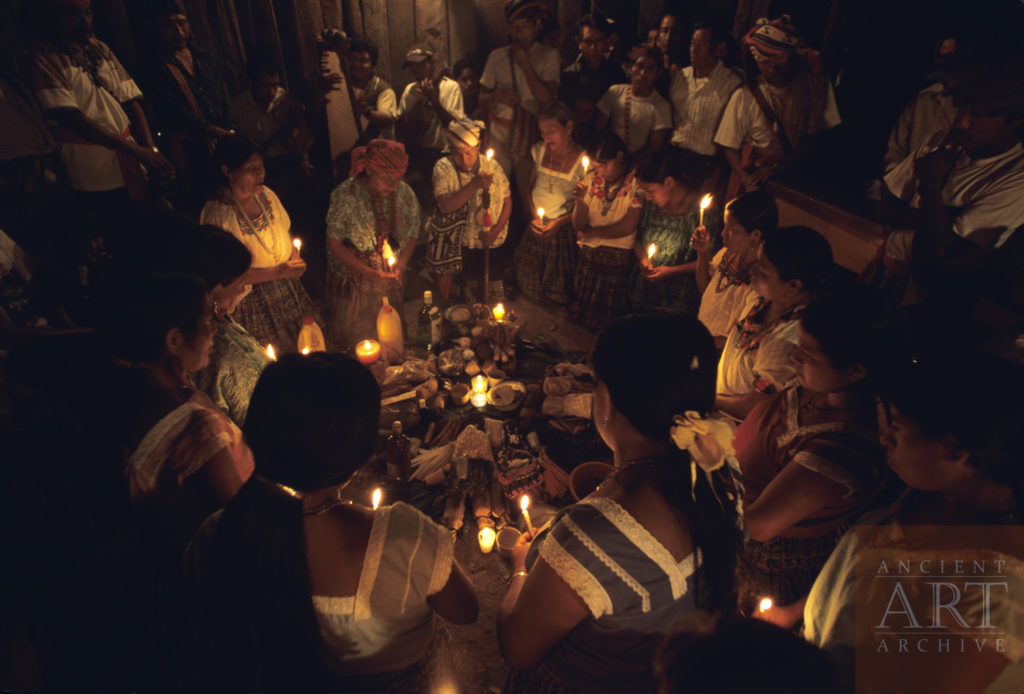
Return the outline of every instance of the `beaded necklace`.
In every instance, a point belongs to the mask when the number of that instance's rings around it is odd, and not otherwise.
[[[271,253],[269,248],[259,234],[254,220],[248,216],[237,197],[229,190],[229,194],[231,202],[242,225],[247,227],[251,230],[247,233],[243,227],[242,231],[243,235],[250,234],[255,237],[262,247],[269,253]],[[253,196],[260,210],[260,215],[255,219],[264,219],[268,224],[272,221],[269,209],[263,204],[260,193],[257,193]]]

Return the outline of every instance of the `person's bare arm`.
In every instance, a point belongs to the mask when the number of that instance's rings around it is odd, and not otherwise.
[[[488,247],[491,247],[504,227],[504,224],[508,221],[511,211],[512,206],[511,199],[511,195],[505,197],[501,211],[498,216],[498,220],[493,223],[491,230],[487,236],[486,243]]]
[[[530,91],[542,107],[553,101],[557,92],[557,83],[541,81],[529,59],[528,53],[516,44],[510,48],[513,60],[523,73]]]
[[[248,272],[246,279],[246,284],[257,284],[284,278],[295,277],[301,276],[306,271],[306,263],[299,258],[292,258],[275,266],[263,268],[251,268]]]
[[[784,466],[753,503],[744,509],[744,526],[751,538],[759,542],[765,542],[777,536],[831,503],[844,496],[848,491],[846,487],[804,466],[791,461]]]
[[[243,483],[234,465],[233,457],[227,448],[222,448],[219,452],[209,459],[194,475],[221,507],[225,504],[238,492]]]
[[[149,148],[140,145],[115,133],[109,132],[83,113],[76,110],[58,110],[47,113],[52,117],[64,128],[90,142],[130,156],[145,165],[165,175],[173,174],[174,170],[170,162],[162,155]]]
[[[438,206],[444,214],[449,214],[457,210],[468,202],[477,191],[482,190],[490,185],[493,179],[493,174],[480,171],[468,182],[460,189],[451,193],[440,195],[436,198]]]
[[[699,290],[702,294],[706,289],[710,282],[711,276],[711,265],[712,257],[710,247],[710,237],[705,227],[702,226],[695,229],[691,244],[697,254],[697,266],[695,272],[695,279]]]
[[[717,394],[715,400],[715,408],[737,419],[743,420],[757,404],[768,396],[756,390],[752,390],[744,395],[735,395]]]
[[[147,119],[139,101],[136,99],[122,105],[131,122],[131,130],[135,140],[143,146],[153,149],[155,145]]]
[[[513,574],[509,588],[500,606],[497,618],[497,633],[499,649],[507,663],[514,668],[529,668],[539,663],[551,648],[589,615],[589,611],[582,599],[542,558],[538,558],[527,576],[520,575],[525,571],[524,557],[528,546],[524,535],[513,551]]]
[[[479,613],[479,603],[475,588],[473,584],[459,564],[453,560],[449,578],[442,590],[427,598],[427,602],[433,610],[447,621],[456,624],[469,624],[475,622]]]
[[[594,226],[587,227],[582,233],[585,238],[615,239],[627,236],[635,232],[641,215],[641,207],[631,207],[627,214],[617,221],[611,224]]]

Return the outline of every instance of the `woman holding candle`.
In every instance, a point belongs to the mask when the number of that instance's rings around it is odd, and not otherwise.
[[[178,275],[134,279],[129,286],[122,287],[101,328],[116,360],[127,367],[111,388],[124,407],[125,416],[118,419],[117,436],[125,450],[130,451],[125,470],[131,500],[160,557],[176,564],[184,547],[205,517],[228,501],[252,473],[253,459],[238,427],[202,393],[195,390],[188,377],[208,364],[215,331],[212,301],[200,279]]]
[[[740,538],[735,507],[727,495],[736,493],[727,460],[732,432],[716,430],[697,413],[707,414],[713,406],[715,348],[710,336],[696,319],[679,313],[632,317],[611,323],[599,338],[592,358],[597,379],[593,412],[596,429],[613,452],[617,471],[594,493],[559,513],[546,535],[540,535],[535,562],[527,569],[527,536],[512,550],[513,576],[497,620],[499,647],[513,669],[505,692],[586,692],[590,694],[654,691],[651,660],[661,638],[679,618],[700,608],[728,613],[735,608],[733,577]],[[645,358],[636,359],[639,344]]]
[[[808,227],[794,226],[765,231],[751,275],[755,295],[749,299],[743,318],[730,331],[719,361],[716,408],[735,419],[743,419],[759,401],[781,389],[796,375],[791,356],[796,347],[800,313],[809,301],[829,286],[835,269],[829,244],[821,235]]]
[[[702,293],[698,317],[710,331],[719,347],[724,346],[727,336],[734,325],[742,319],[744,310],[753,292],[750,274],[757,257],[757,253],[764,232],[777,228],[778,211],[771,193],[764,189],[742,194],[726,205],[722,233],[723,247],[712,257],[711,236],[702,232],[695,233],[692,244],[697,254],[697,268],[695,276],[698,288]]]
[[[240,302],[236,319],[261,344],[273,343],[280,353],[297,351],[297,339],[304,317],[313,315],[312,303],[299,278],[307,269],[290,237],[291,221],[277,196],[263,184],[264,173],[263,160],[255,144],[239,136],[229,135],[220,139],[214,149],[213,162],[225,183],[202,209],[200,222],[225,229],[243,243],[253,256],[252,266],[247,274],[245,284],[252,285],[252,291]]]
[[[613,133],[604,132],[587,148],[592,165],[587,175],[574,189],[575,205],[572,216],[579,251],[574,280],[575,301],[571,310],[575,319],[590,328],[599,328],[609,320],[626,313],[629,305],[630,278],[635,259],[633,251],[634,239],[643,204],[643,196],[622,140]]]
[[[457,119],[448,124],[447,139],[450,153],[436,162],[433,173],[433,187],[438,209],[428,221],[427,266],[438,279],[438,289],[443,300],[448,301],[454,276],[462,273],[464,280],[482,278],[482,249],[501,247],[507,234],[511,203],[509,181],[497,160],[480,156],[480,145],[484,129],[483,122]],[[500,279],[503,270],[497,263],[497,254],[491,254],[491,273]],[[488,205],[485,215],[484,202],[486,198]]]
[[[862,512],[882,488],[884,456],[879,445],[873,392],[867,382],[881,345],[878,328],[882,314],[880,304],[867,288],[855,286],[813,300],[803,311],[799,321],[798,344],[792,355],[796,380],[780,392],[758,403],[737,429],[735,445],[744,480],[744,525],[749,536],[739,571],[740,609],[752,615],[765,595],[781,605],[789,605],[805,595],[849,522]]]
[[[677,309],[693,315],[697,313],[700,298],[695,275],[699,264],[696,250],[691,243],[696,233],[704,233],[711,239],[716,238],[720,223],[713,209],[700,210],[699,191],[704,183],[703,170],[692,165],[686,166],[682,157],[675,148],[666,148],[638,170],[639,184],[647,199],[640,221],[634,250],[640,262],[634,273],[632,288],[633,307],[660,307]],[[656,253],[649,258],[648,251],[651,244],[655,245]],[[706,216],[706,222],[702,223],[701,216]]]
[[[375,321],[384,297],[400,311],[405,271],[420,230],[420,208],[413,191],[402,179],[407,169],[408,159],[403,144],[391,140],[377,139],[353,150],[350,176],[332,192],[327,217],[328,272],[327,277],[328,342],[336,349],[348,348],[376,332]],[[389,266],[388,258],[395,258],[394,263]]]
[[[364,505],[367,495],[356,495],[360,502],[347,501],[344,488],[373,452],[379,416],[380,389],[369,371],[347,355],[316,353],[305,357],[290,355],[267,367],[254,392],[244,433],[254,452],[258,473],[245,485],[233,503],[206,522],[190,548],[185,562],[198,596],[197,612],[203,616],[203,681],[217,691],[283,691],[410,692],[429,691],[435,647],[434,613],[460,625],[476,620],[477,598],[471,582],[453,558],[453,540],[447,531],[402,502],[373,509]]]
[[[582,161],[583,149],[572,139],[573,127],[571,111],[562,101],[553,101],[538,114],[538,124],[542,140],[531,147],[532,166],[529,202],[530,210],[544,209],[544,218],[535,215],[516,250],[515,265],[517,286],[526,296],[535,300],[545,300],[567,306],[573,299],[573,279],[576,250],[571,222],[574,205],[573,190],[586,174]]]

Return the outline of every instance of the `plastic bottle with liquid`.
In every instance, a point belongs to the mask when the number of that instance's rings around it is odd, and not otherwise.
[[[322,352],[326,351],[326,344],[322,331],[312,316],[306,316],[303,320],[303,325],[300,331],[297,342],[298,350],[301,354],[307,354],[313,352]]]
[[[400,356],[404,356],[404,344],[402,324],[399,312],[390,305],[388,298],[384,297],[382,306],[377,316],[376,325],[379,343]]]
[[[439,307],[433,304],[431,290],[425,290],[423,306],[418,316],[417,323],[417,342],[429,350],[433,349],[441,341],[441,313]]]

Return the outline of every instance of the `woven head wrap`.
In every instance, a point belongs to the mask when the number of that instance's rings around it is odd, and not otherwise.
[[[369,174],[376,173],[394,177],[400,177],[406,173],[408,165],[408,157],[403,144],[392,140],[380,139],[374,139],[365,146],[356,147],[352,150],[350,176],[354,176],[364,172]]]
[[[755,59],[762,60],[768,60],[784,57],[789,53],[803,47],[803,38],[791,22],[788,15],[783,15],[779,18],[770,21],[765,18],[758,19],[756,24],[746,35],[743,39],[743,44],[749,48]]]
[[[472,147],[480,144],[482,134],[486,124],[480,121],[465,119],[455,119],[448,126],[447,136],[455,146],[468,146]]]

